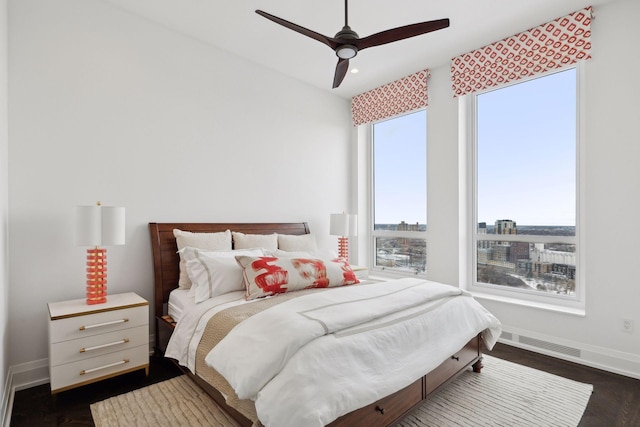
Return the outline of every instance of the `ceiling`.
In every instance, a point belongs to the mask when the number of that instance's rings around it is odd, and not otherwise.
[[[356,74],[348,73],[339,88],[331,89],[337,58],[332,50],[324,44],[283,27],[258,15],[254,11],[259,9],[322,34],[332,37],[344,26],[344,0],[104,0],[132,13],[285,74],[342,97],[347,98],[423,69],[447,65],[453,57],[591,5],[597,15],[597,6],[614,0],[395,0],[350,0],[349,5],[349,26],[362,37],[399,26],[449,17],[451,23],[449,28],[382,46],[373,47],[359,53],[349,64],[360,71]]]

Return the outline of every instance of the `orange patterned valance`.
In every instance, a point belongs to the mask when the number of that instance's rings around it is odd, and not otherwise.
[[[553,21],[452,59],[451,70],[452,85],[454,97],[496,86],[575,63],[580,60],[590,58],[591,12],[591,6]]]
[[[428,102],[427,91],[427,79],[430,73],[425,69],[393,82],[371,90],[356,96],[352,100],[352,114],[354,126],[369,123],[421,108],[426,107]]]

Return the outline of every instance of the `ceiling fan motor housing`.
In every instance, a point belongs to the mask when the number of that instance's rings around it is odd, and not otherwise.
[[[356,46],[348,43],[351,40],[356,40],[359,38],[358,34],[354,31],[346,24],[342,29],[342,30],[337,33],[334,38],[341,43],[335,50],[337,56],[342,59],[350,59],[356,56],[358,52],[358,50]]]

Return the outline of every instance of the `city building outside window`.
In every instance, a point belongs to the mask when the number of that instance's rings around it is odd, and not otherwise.
[[[426,109],[414,112],[372,124],[373,153],[372,168],[373,195],[372,206],[373,269],[400,274],[424,274],[427,267],[426,222],[427,199],[426,156],[426,145],[427,121]]]
[[[475,230],[473,242],[474,289],[493,289],[537,296],[577,299],[579,285],[577,270],[579,260],[578,175],[579,142],[578,119],[578,69],[573,67],[564,70],[500,88],[474,94],[475,138]]]

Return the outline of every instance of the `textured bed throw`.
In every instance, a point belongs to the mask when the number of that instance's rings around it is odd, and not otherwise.
[[[580,383],[485,355],[483,371],[479,374],[466,371],[430,398],[398,425],[403,427],[510,426],[576,427],[583,414],[593,389],[592,385]],[[96,427],[135,426],[234,426],[238,425],[207,396],[196,384],[184,375],[90,405]]]

